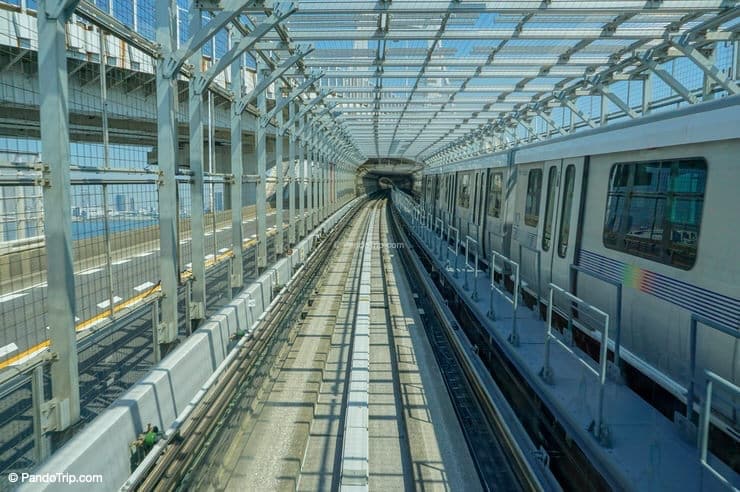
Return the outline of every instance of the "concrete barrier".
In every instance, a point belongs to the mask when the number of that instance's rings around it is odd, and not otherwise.
[[[233,347],[230,336],[238,330],[252,331],[273,299],[273,285],[286,283],[294,271],[294,266],[305,261],[315,245],[316,237],[321,231],[331,229],[353,204],[353,200],[342,207],[295,246],[291,254],[277,261],[227,305],[197,330],[141,380],[46,461],[34,473],[38,476],[51,476],[62,472],[71,476],[102,475],[102,483],[84,484],[84,490],[117,491],[130,475],[129,445],[149,423],[162,429],[167,429],[191,402],[199,390],[218,367]],[[57,483],[24,483],[19,490],[80,490],[81,484]],[[251,298],[255,301],[253,306],[248,305]]]

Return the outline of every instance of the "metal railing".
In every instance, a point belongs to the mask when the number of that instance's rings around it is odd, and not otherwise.
[[[729,489],[737,492],[739,489],[710,464],[708,458],[708,452],[709,430],[711,418],[711,406],[713,395],[713,385],[716,384],[731,392],[736,396],[740,396],[740,387],[708,370],[705,370],[706,383],[705,388],[705,396],[701,411],[700,418],[698,446],[700,453],[699,459],[701,468],[707,470],[724,485]]]
[[[449,256],[451,251],[454,256],[453,279],[458,277],[458,263],[460,244],[459,234],[459,230],[452,225],[448,224],[448,231],[447,235],[448,241],[446,261],[446,265],[449,270],[450,263]],[[454,249],[451,248],[449,241],[452,231],[455,231],[455,236]]]
[[[465,268],[464,283],[463,287],[465,291],[470,290],[469,279],[469,275],[472,268],[474,274],[473,283],[473,291],[470,298],[474,301],[478,301],[478,279],[479,267],[478,269],[479,261],[479,248],[478,241],[466,235],[465,240]],[[475,261],[472,266],[470,263],[471,255],[471,243],[475,245],[475,256],[474,254]]]
[[[435,223],[435,230],[438,238],[437,245],[437,255],[439,260],[442,261],[442,254],[444,249],[443,246],[445,240],[444,235],[445,230],[444,227],[444,221],[440,218],[436,218]]]
[[[740,340],[740,333],[737,329],[733,329],[729,327],[696,314],[692,313],[691,316],[689,338],[689,382],[687,390],[686,403],[686,411],[685,416],[687,421],[691,422],[691,415],[693,411],[694,404],[696,364],[696,356],[698,328],[698,323]]]
[[[519,346],[520,339],[517,326],[517,311],[520,292],[520,277],[519,264],[492,249],[491,254],[490,277],[490,289],[489,310],[488,315],[491,320],[496,320],[496,314],[494,308],[494,291],[511,304],[512,308],[512,328],[508,340],[513,346]],[[506,270],[507,265],[512,270],[511,277],[513,284],[512,295],[510,297],[505,286]],[[500,272],[501,284],[500,287],[496,281],[497,258],[501,260],[501,268]]]
[[[536,263],[536,281],[535,302],[533,308],[538,319],[542,319],[540,308],[541,296],[542,291],[541,288],[541,252],[539,249],[533,248],[523,244],[520,241],[518,250],[519,252],[519,264],[523,264],[523,251],[526,250],[530,252],[534,255]],[[525,287],[528,282],[522,282]]]
[[[614,355],[613,363],[620,376],[622,372],[621,351],[621,322],[622,300],[623,286],[620,281],[616,281],[598,273],[587,270],[577,265],[571,265],[571,270],[575,272],[584,274],[608,284],[614,286],[616,290],[616,305],[612,324],[614,333],[613,349]]]
[[[553,283],[549,283],[549,298],[547,314],[547,325],[544,354],[544,360],[540,375],[547,384],[554,384],[554,375],[550,364],[551,350],[551,342],[553,341],[561,346],[570,354],[577,358],[587,370],[595,375],[599,384],[597,408],[597,417],[589,426],[589,430],[603,446],[609,446],[610,442],[609,431],[604,415],[604,398],[607,375],[607,355],[609,328],[609,315],[598,308],[577,297]],[[571,307],[581,311],[581,306],[587,312],[592,313],[603,320],[601,345],[598,363],[600,368],[596,371],[591,365],[576,355],[574,351],[560,340],[553,332],[554,295],[556,292],[569,300]]]

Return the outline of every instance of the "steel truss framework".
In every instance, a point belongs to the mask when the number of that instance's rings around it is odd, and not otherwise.
[[[267,132],[273,126],[278,137],[287,136],[287,156],[280,137],[275,142],[276,193],[289,184],[289,243],[294,243],[336,207],[336,169],[347,183],[349,174],[369,158],[402,158],[434,166],[475,154],[518,145],[522,140],[538,140],[605,123],[614,116],[602,110],[598,123],[576,105],[579,96],[597,94],[629,119],[651,111],[650,82],[656,76],[690,104],[718,93],[737,94],[737,61],[731,74],[718,70],[712,59],[716,42],[737,42],[739,8],[733,0],[614,0],[610,1],[554,0],[481,1],[339,0],[193,0],[189,2],[187,39],[179,44],[176,0],[155,0],[155,39],[147,39],[85,0],[39,0],[37,20],[41,102],[40,107],[46,244],[49,251],[48,273],[50,336],[52,353],[52,399],[44,405],[50,430],[64,430],[80,418],[75,329],[75,294],[71,229],[68,68],[65,37],[67,23],[74,13],[156,58],[157,133],[161,300],[156,338],[165,345],[176,339],[178,270],[177,131],[178,80],[188,80],[189,151],[191,167],[193,280],[189,311],[194,320],[205,314],[203,163],[203,95],[210,89],[230,102],[230,116],[232,227],[236,271],[232,272],[231,287],[242,286],[241,183],[251,180],[257,184],[257,266],[266,266],[265,184],[268,180]],[[676,57],[686,57],[704,73],[705,83],[699,94],[691,91],[662,66]],[[245,112],[254,116],[257,175],[244,176],[241,147]],[[612,89],[613,82],[628,79],[643,82],[642,108],[634,108]],[[225,29],[229,34],[228,51],[207,68],[202,62],[202,47]],[[247,51],[258,60],[254,87],[248,88],[244,79]],[[573,113],[568,128],[554,120],[551,111],[559,106]],[[216,76],[229,70],[229,88],[213,84]],[[282,201],[278,201],[277,224],[282,224]],[[276,246],[279,255],[286,249],[281,236]],[[268,103],[269,88],[277,97]]]
[[[720,0],[647,2],[641,1],[484,1],[480,2],[391,0],[376,1],[301,0],[296,13],[283,24],[293,41],[313,43],[314,49],[304,60],[306,66],[324,71],[321,87],[334,92],[329,98],[363,156],[370,158],[409,158],[430,166],[567,132],[585,126],[590,128],[621,116],[632,118],[650,111],[650,79],[657,76],[682,99],[693,103],[719,92],[737,94],[736,75],[724,73],[713,64],[712,53],[716,42],[737,42],[737,3]],[[705,94],[695,94],[661,66],[678,57],[686,57],[706,75]],[[615,81],[634,80],[644,85],[644,107],[633,108],[610,88]],[[586,95],[600,96],[604,110],[596,121],[577,107],[576,98]],[[564,127],[550,116],[554,107],[565,108],[577,122]],[[251,19],[259,20],[263,13],[247,9]],[[613,114],[606,114],[610,104],[619,110]],[[300,72],[287,72],[287,77],[301,77]]]

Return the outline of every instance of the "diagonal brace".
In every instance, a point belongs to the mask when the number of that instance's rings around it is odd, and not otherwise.
[[[689,103],[694,104],[698,102],[697,98],[682,84],[669,73],[661,67],[651,58],[652,52],[648,51],[643,57],[639,58],[639,62],[647,67]]]
[[[240,98],[236,106],[236,110],[239,114],[244,111],[249,103],[253,101],[257,96],[265,90],[289,69],[313,50],[312,46],[307,49],[303,50],[299,49],[282,64],[271,72],[264,74],[264,76],[250,92]]]
[[[322,91],[319,95],[312,100],[297,114],[286,123],[283,128],[283,132],[287,129],[292,127],[295,122],[300,120],[304,116],[314,107],[324,99],[324,98],[333,93],[333,91]]]
[[[587,81],[593,86],[604,96],[617,106],[623,112],[633,119],[637,118],[637,113],[628,106],[624,101],[611,91],[611,89],[597,78],[587,79]]]
[[[212,18],[207,24],[203,26],[196,32],[191,34],[186,42],[175,51],[169,55],[165,61],[164,72],[165,76],[171,78],[182,66],[190,57],[200,49],[222,29],[233,20],[243,13],[244,9],[263,2],[261,0],[224,0],[221,11]]]
[[[200,82],[199,85],[205,83],[200,89],[201,93],[210,81],[234,62],[246,51],[251,48],[269,32],[272,28],[297,11],[297,8],[293,3],[288,6],[279,3],[267,19],[247,35],[243,37],[235,44],[213,65],[201,76],[206,80]],[[183,61],[178,58],[176,53],[168,59],[166,68],[168,70],[172,69],[172,73],[182,65]]]
[[[569,99],[565,95],[561,94],[557,99],[564,105],[567,107],[582,120],[586,123],[592,128],[596,128],[596,124],[589,118]]]
[[[687,44],[671,40],[671,45],[681,52],[685,56],[701,69],[706,75],[730,94],[735,95],[740,93],[740,89],[736,83],[728,77],[713,63],[696,48]]]
[[[317,81],[325,75],[324,72],[316,71],[314,73],[296,88],[286,97],[285,97],[269,112],[265,116],[266,121],[270,121],[276,114],[281,111],[291,102]]]

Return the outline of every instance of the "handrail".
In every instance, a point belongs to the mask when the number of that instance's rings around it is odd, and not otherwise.
[[[596,279],[616,287],[616,291],[617,301],[613,324],[614,326],[614,364],[621,375],[622,368],[621,359],[621,322],[622,300],[622,291],[623,287],[622,283],[595,272],[585,269],[578,265],[571,265],[571,269],[577,273],[582,273]]]
[[[448,224],[448,232],[447,236],[448,240],[447,253],[446,259],[447,267],[449,267],[449,254],[451,250],[454,254],[454,262],[453,278],[458,278],[458,267],[459,247],[460,243],[459,236],[459,230],[450,224]],[[453,230],[455,231],[455,248],[456,249],[452,250],[449,244],[450,235]]]
[[[551,340],[561,345],[569,353],[575,356],[574,352],[553,334],[552,326],[553,310],[554,305],[553,300],[555,291],[567,298],[573,303],[584,308],[603,318],[603,326],[599,360],[599,371],[595,370],[586,362],[579,358],[580,362],[591,372],[596,376],[599,382],[598,407],[596,420],[589,425],[589,429],[600,443],[605,447],[609,445],[609,431],[604,416],[604,398],[607,370],[607,355],[609,324],[609,315],[593,305],[581,299],[553,283],[549,283],[549,298],[547,316],[547,327],[545,343],[544,363],[539,375],[547,384],[554,384],[553,373],[550,363]]]
[[[535,253],[536,260],[537,264],[537,287],[535,296],[536,300],[534,308],[536,314],[538,319],[542,319],[540,308],[541,286],[541,252],[540,250],[523,244],[519,241],[519,263],[522,264],[523,252],[525,249],[531,252]]]
[[[698,445],[700,452],[700,467],[705,468],[726,486],[731,490],[738,492],[739,489],[732,484],[714,468],[710,464],[707,460],[709,431],[711,416],[711,405],[713,393],[713,384],[717,383],[736,395],[740,395],[740,387],[708,370],[705,370],[706,383],[705,392],[705,397],[700,416],[700,423]]]
[[[520,339],[518,334],[516,313],[518,306],[518,302],[520,290],[520,279],[519,264],[502,254],[492,250],[491,253],[490,276],[490,289],[489,310],[488,315],[490,319],[495,320],[496,318],[493,299],[494,291],[498,293],[507,301],[512,305],[512,330],[507,340],[514,346],[519,346]],[[514,270],[512,274],[514,283],[511,297],[510,298],[504,284],[504,273],[506,264]],[[502,262],[501,279],[501,287],[498,286],[495,280],[496,258],[500,258]]]
[[[437,217],[435,220],[435,231],[437,231],[438,240],[437,255],[439,260],[442,260],[443,245],[445,228],[444,230],[444,222],[441,218]]]
[[[691,317],[689,339],[689,346],[690,362],[689,383],[687,391],[686,406],[686,418],[690,423],[694,403],[695,383],[694,383],[696,367],[697,331],[698,323],[714,329],[737,339],[740,339],[740,332],[736,330],[696,314],[692,312]]]
[[[478,286],[477,281],[478,277],[479,251],[479,245],[478,241],[466,234],[465,241],[465,268],[464,283],[463,287],[466,291],[470,289],[468,280],[471,267],[474,271],[473,290],[471,297],[473,301],[478,301]],[[475,261],[474,265],[470,266],[470,244],[475,243]]]

